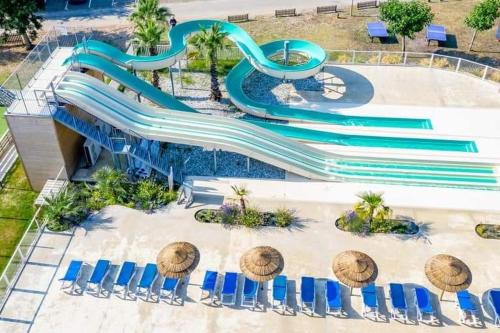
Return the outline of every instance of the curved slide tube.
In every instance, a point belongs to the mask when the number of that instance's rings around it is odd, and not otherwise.
[[[432,129],[430,120],[424,119],[350,116],[304,109],[265,105],[251,100],[245,95],[242,89],[242,83],[254,68],[270,76],[283,79],[301,79],[309,77],[321,71],[327,59],[327,55],[323,49],[314,43],[302,40],[289,40],[289,51],[307,55],[309,61],[303,64],[292,66],[282,65],[268,59],[269,56],[283,51],[284,41],[274,41],[261,46],[258,46],[245,30],[234,24],[216,20],[194,20],[179,24],[169,31],[169,35],[171,47],[167,52],[154,56],[139,56],[127,54],[108,44],[93,39],[75,46],[76,53],[82,53],[95,54],[120,66],[136,70],[152,70],[170,67],[183,57],[186,51],[187,43],[187,37],[196,32],[202,27],[208,28],[214,24],[220,24],[222,28],[241,50],[246,58],[230,72],[226,80],[226,87],[233,103],[242,110],[259,117],[308,122],[320,122],[340,125],[359,126],[369,126]],[[73,60],[78,63],[78,57]]]
[[[471,152],[478,152],[474,141],[430,139],[399,137],[389,137],[358,135],[352,135],[321,131],[277,124],[268,122],[247,120],[259,126],[288,137],[302,141],[333,144],[337,145],[392,148],[409,149],[422,149],[446,151]],[[168,94],[154,87],[148,83],[103,58],[89,54],[80,54],[67,60],[74,67],[89,69],[100,72],[106,75],[163,108],[180,111],[193,112],[197,111]],[[355,116],[343,116],[345,121],[356,123],[372,122],[378,118]],[[386,118],[390,121],[397,121],[397,118]]]
[[[341,155],[324,152],[284,137],[252,124],[235,119],[187,112],[180,112],[158,109],[141,104],[98,80],[80,73],[69,73],[58,85],[55,92],[66,101],[83,109],[97,117],[130,134],[153,140],[185,144],[221,149],[243,154],[309,178],[326,180],[378,182],[491,189],[498,189],[497,178],[490,165],[458,163],[427,163],[420,161],[412,161],[388,159],[347,158]]]

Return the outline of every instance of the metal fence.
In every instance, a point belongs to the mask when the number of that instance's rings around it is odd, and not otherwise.
[[[328,50],[330,64],[359,65],[394,66],[411,66],[445,70],[463,74],[491,82],[500,83],[500,70],[487,65],[461,58],[433,53],[386,51],[367,51],[345,50]]]
[[[42,205],[36,211],[13,253],[4,269],[0,278],[0,309],[2,309],[7,299],[33,250],[44,229],[46,222],[41,219]],[[56,182],[58,180],[64,169],[62,166],[56,178]]]
[[[89,39],[92,35],[92,29],[82,29],[62,27],[55,27],[47,32],[39,42],[1,85],[4,90],[7,90],[15,96],[14,103],[18,102],[21,108],[28,114],[34,107],[39,106],[40,102],[37,92],[30,89],[37,79],[41,69],[45,69],[53,55],[54,50],[60,46],[71,47],[79,43],[85,38]]]

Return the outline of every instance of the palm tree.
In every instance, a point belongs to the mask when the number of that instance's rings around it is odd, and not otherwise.
[[[80,207],[76,193],[73,187],[69,186],[56,195],[53,195],[45,199],[46,203],[44,210],[44,217],[47,221],[50,227],[57,230],[65,224],[69,224],[82,215],[82,208]]]
[[[192,43],[198,50],[208,60],[210,65],[211,87],[210,99],[216,101],[220,101],[222,95],[219,87],[217,67],[217,52],[225,48],[226,46],[224,40],[228,33],[222,31],[222,26],[218,23],[213,25],[208,29],[201,27],[200,31],[194,38]]]
[[[365,231],[369,231],[374,218],[384,219],[387,219],[391,214],[391,209],[385,205],[382,193],[375,193],[368,191],[369,192],[364,192],[357,195],[361,200],[360,202],[356,204],[355,209],[356,213],[365,220],[365,221],[367,223]]]
[[[142,21],[137,24],[137,28],[134,33],[135,37],[134,39],[138,46],[140,50],[149,50],[149,54],[152,56],[157,55],[157,47],[165,30],[164,26],[158,25],[156,20],[152,18],[149,18],[143,21]],[[153,86],[160,89],[159,84],[159,75],[157,70],[152,70],[152,82]]]
[[[130,20],[137,25],[145,20],[150,19],[150,18],[160,22],[166,23],[168,17],[172,16],[172,14],[168,8],[159,6],[159,0],[138,0],[135,11],[130,15]]]
[[[93,178],[97,182],[93,190],[99,192],[101,198],[102,198],[109,204],[114,204],[118,203],[121,204],[126,202],[128,195],[128,188],[127,184],[128,180],[126,175],[122,172],[109,167],[103,167],[96,172]]]
[[[246,197],[251,193],[243,186],[239,186],[233,185],[231,187],[234,193],[238,198],[240,202],[241,209],[243,214],[246,212],[246,201],[245,203]]]

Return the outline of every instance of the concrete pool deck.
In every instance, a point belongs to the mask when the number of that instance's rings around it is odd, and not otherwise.
[[[251,205],[266,209],[285,207],[295,210],[299,222],[289,229],[266,228],[253,230],[198,223],[193,216],[198,209],[217,206],[220,199],[216,194],[198,197],[189,210],[174,204],[152,215],[119,206],[108,207],[77,228],[56,275],[60,279],[71,259],[82,259],[92,266],[100,258],[108,258],[116,265],[126,260],[136,261],[142,268],[148,262],[154,262],[158,252],[164,245],[177,240],[191,241],[201,252],[200,264],[189,280],[184,305],[171,305],[140,300],[124,300],[114,295],[98,298],[89,294],[71,296],[60,290],[58,281],[53,281],[34,320],[31,332],[192,332],[388,332],[471,332],[475,329],[461,325],[452,294],[445,294],[445,301],[437,302],[438,292],[426,279],[423,269],[426,260],[434,254],[447,253],[459,257],[469,266],[473,274],[473,282],[469,290],[478,297],[476,301],[486,305],[485,293],[489,288],[499,287],[498,241],[481,239],[473,233],[475,224],[494,217],[490,215],[452,210],[396,209],[395,213],[414,217],[423,230],[416,236],[400,236],[374,235],[364,238],[340,231],[334,227],[334,219],[349,206],[330,203],[297,202],[257,199],[251,201]],[[249,248],[262,244],[275,246],[283,255],[285,260],[284,272],[292,282],[289,286],[289,304],[296,310],[284,316],[269,309],[270,291],[261,300],[267,307],[251,311],[238,306],[231,308],[204,305],[198,301],[200,284],[206,269],[239,272],[239,256]],[[379,270],[377,281],[378,295],[382,316],[378,323],[361,317],[362,307],[358,289],[351,298],[345,289],[343,300],[349,319],[324,317],[323,279],[317,283],[317,314],[312,317],[297,312],[301,276],[307,275],[322,279],[332,277],[331,262],[334,255],[349,248],[367,252],[377,263]],[[385,287],[390,281],[427,286],[431,291],[442,323],[436,327],[415,323],[415,309],[410,305],[410,323],[405,325],[388,318],[388,296]],[[493,331],[490,308],[483,305],[481,316],[484,320],[485,329]],[[104,289],[109,290],[112,278],[117,274],[118,266],[114,267]],[[84,268],[83,280],[89,275],[91,266]],[[413,303],[408,290],[407,300]],[[23,332],[11,328],[8,332]]]

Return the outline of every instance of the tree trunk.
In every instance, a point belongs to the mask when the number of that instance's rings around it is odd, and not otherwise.
[[[222,95],[219,87],[217,68],[217,58],[215,52],[214,52],[210,54],[210,67],[211,83],[211,87],[210,100],[216,101],[220,101],[222,97]]]
[[[161,90],[160,85],[160,80],[159,75],[157,70],[153,70],[152,73],[152,80],[151,82],[153,86]],[[156,46],[152,47],[150,47],[149,50],[150,55],[153,56],[157,55],[157,53]]]
[[[23,42],[25,46],[26,50],[31,50],[33,47],[33,45],[27,33],[28,32],[23,32],[25,33],[21,33],[21,36],[23,40]]]
[[[242,196],[240,199],[240,203],[242,211],[242,213],[245,213],[246,211],[246,205],[245,200]]]
[[[406,50],[406,38],[403,34],[402,39],[402,52],[405,52]]]
[[[477,34],[477,30],[475,29],[470,43],[468,51],[470,51],[468,52],[472,51],[472,47]]]

